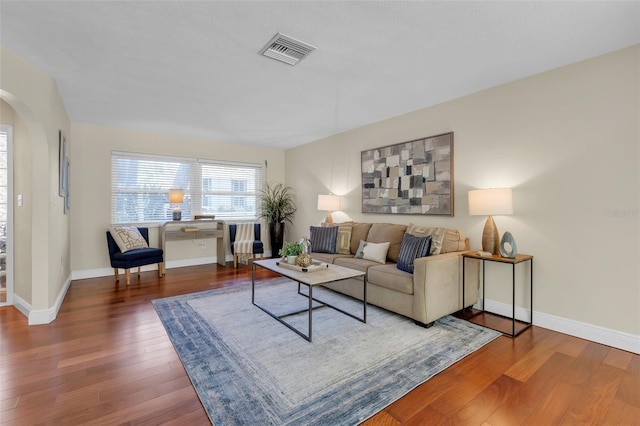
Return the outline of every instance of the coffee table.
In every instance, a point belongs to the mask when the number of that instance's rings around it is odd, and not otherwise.
[[[366,324],[366,292],[367,284],[366,275],[364,272],[331,264],[324,268],[317,270],[305,272],[295,270],[277,265],[282,261],[279,259],[266,259],[252,261],[252,304],[256,306],[269,315],[296,333],[310,342],[312,341],[312,314],[315,309],[329,307],[335,310],[360,321]],[[263,306],[256,303],[255,298],[255,278],[256,266],[262,267],[294,281],[298,283],[298,294],[307,297],[309,302],[307,309],[302,310],[281,315],[276,315]],[[317,299],[313,297],[313,287],[355,277],[363,277],[363,314],[361,318],[328,303]],[[308,311],[308,332],[305,334],[282,319],[294,315],[300,314]],[[308,295],[301,292],[301,285],[308,286]],[[314,301],[320,304],[316,306],[312,306]]]

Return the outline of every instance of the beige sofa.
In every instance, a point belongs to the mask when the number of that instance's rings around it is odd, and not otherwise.
[[[463,305],[462,298],[462,252],[469,249],[469,241],[462,232],[455,230],[383,223],[362,223],[351,222],[334,225],[339,227],[338,239],[343,246],[342,253],[312,253],[312,259],[321,261],[367,272],[367,302],[413,319],[417,324],[427,327],[432,325],[439,318],[473,305],[478,298],[479,276],[479,262],[467,262],[465,273],[466,277],[465,300]],[[415,259],[413,274],[398,269],[396,264],[405,232],[417,236],[432,235],[432,255]],[[361,240],[376,243],[390,242],[385,264],[354,257]],[[356,282],[352,279],[326,285],[326,287],[362,300],[363,292],[361,281]],[[344,250],[345,242],[349,248]]]

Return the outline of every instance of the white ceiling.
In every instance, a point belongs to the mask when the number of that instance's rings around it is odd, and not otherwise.
[[[0,42],[54,77],[71,120],[108,126],[286,148],[442,102],[520,78],[640,43],[640,2],[520,2],[274,1],[0,1]],[[317,50],[294,67],[257,55],[259,51],[278,31],[316,46]]]

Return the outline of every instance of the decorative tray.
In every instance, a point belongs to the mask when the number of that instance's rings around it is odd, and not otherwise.
[[[328,264],[324,262],[317,261],[313,261],[312,264],[306,267],[303,267],[296,265],[289,264],[284,261],[277,261],[275,265],[289,269],[301,272],[310,272],[328,268]]]

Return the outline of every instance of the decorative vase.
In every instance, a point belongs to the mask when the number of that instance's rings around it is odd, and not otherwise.
[[[312,264],[312,259],[310,255],[307,253],[303,253],[299,255],[298,255],[296,259],[296,265],[302,267],[307,267]]]
[[[285,223],[283,221],[278,223],[269,223],[269,231],[270,235],[271,251],[274,256],[278,254],[283,247]]]
[[[511,233],[507,231],[504,233],[500,243],[500,256],[507,258],[515,258],[517,255],[517,247],[514,239]],[[505,247],[508,243],[509,247]]]
[[[289,255],[291,256],[286,256],[287,262],[287,263],[292,265],[296,265],[297,256],[295,255]]]
[[[312,253],[311,246],[311,240],[307,237],[306,236],[301,239],[300,239],[299,243],[302,244],[303,248],[303,253],[310,254]]]

